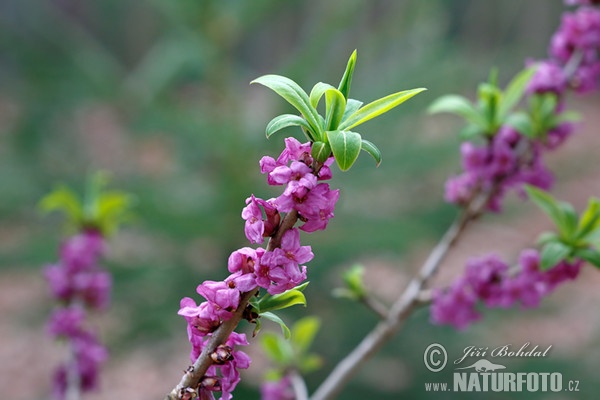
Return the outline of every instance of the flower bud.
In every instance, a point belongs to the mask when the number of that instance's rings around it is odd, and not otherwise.
[[[210,391],[221,391],[221,384],[219,378],[216,376],[204,376],[200,382],[199,386],[204,389]]]
[[[221,344],[217,347],[215,351],[211,354],[211,358],[214,363],[220,365],[224,364],[229,361],[230,361],[234,358],[233,357],[231,353],[232,352],[232,348],[226,345]]]

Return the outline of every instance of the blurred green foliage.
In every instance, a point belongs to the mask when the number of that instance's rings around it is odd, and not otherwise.
[[[317,313],[323,325],[312,350],[322,355],[325,364],[318,374],[327,372],[375,323],[375,317],[356,304],[332,299],[330,289],[340,284],[343,268],[359,259],[369,275],[369,261],[396,266],[414,245],[435,240],[453,218],[455,210],[441,202],[443,181],[458,168],[456,125],[451,121],[443,126],[424,117],[424,109],[435,98],[450,91],[470,95],[494,64],[506,79],[522,68],[525,57],[544,57],[550,35],[558,23],[562,6],[559,1],[387,0],[294,1],[140,0],[3,0],[0,5],[0,237],[12,238],[0,245],[0,273],[19,270],[37,272],[44,263],[54,261],[61,236],[58,219],[41,219],[34,206],[58,181],[82,189],[86,173],[102,168],[114,174],[113,186],[137,196],[136,221],[113,239],[109,265],[116,278],[113,311],[125,323],[109,334],[110,347],[122,358],[133,346],[154,345],[174,339],[186,341],[183,319],[176,315],[181,296],[195,296],[195,286],[205,279],[223,279],[228,253],[246,244],[240,212],[250,193],[267,198],[276,194],[259,173],[258,162],[263,154],[276,155],[283,146],[282,135],[264,140],[265,124],[276,114],[292,111],[268,91],[247,84],[266,72],[289,76],[305,88],[316,81],[336,81],[352,49],[360,52],[352,91],[366,101],[406,87],[427,87],[429,91],[363,128],[364,137],[375,139],[383,152],[383,162],[377,170],[367,157],[361,157],[348,174],[336,173],[331,186],[342,188],[340,203],[327,232],[303,236],[316,255],[309,267],[311,284],[306,291],[309,307],[289,311],[286,321]],[[344,392],[343,399],[377,398],[387,399],[427,397],[421,385],[435,378],[422,366],[422,351],[430,342],[450,343],[458,349],[473,343],[478,327],[468,336],[428,325],[426,312],[422,310]],[[240,398],[256,398],[256,382],[237,390]],[[323,376],[308,375],[308,386],[313,390]],[[401,360],[397,369],[387,367],[390,360]],[[180,355],[183,369],[188,354]],[[582,377],[583,369],[570,364]]]

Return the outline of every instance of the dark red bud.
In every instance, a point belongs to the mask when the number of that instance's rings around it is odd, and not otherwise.
[[[232,351],[231,347],[230,347],[226,345],[219,345],[216,349],[211,355],[211,357],[212,361],[216,364],[221,365],[233,359],[233,357],[231,353]]]

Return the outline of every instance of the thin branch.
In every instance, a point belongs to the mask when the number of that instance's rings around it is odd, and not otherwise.
[[[377,299],[367,294],[359,299],[367,307],[376,314],[379,318],[383,320],[387,319],[388,315],[388,310],[386,306]]]
[[[67,384],[65,394],[65,400],[79,400],[81,397],[81,378],[80,374],[78,370],[77,361],[74,345],[70,340],[67,344],[68,346],[68,359],[66,365],[66,382]]]
[[[258,289],[248,292],[242,293],[238,307],[229,320],[224,321],[212,335],[205,346],[202,352],[193,365],[183,376],[179,383],[173,389],[164,399],[167,400],[173,400],[180,399],[180,393],[182,389],[189,388],[195,389],[208,369],[213,363],[211,356],[218,346],[226,341],[242,319],[243,314],[248,304],[250,299],[258,293]],[[266,251],[271,251],[276,248],[279,247],[283,234],[294,226],[298,219],[298,213],[294,210],[286,215],[275,235],[270,238]]]
[[[294,370],[289,373],[289,374],[294,392],[295,400],[308,400],[308,392],[305,381],[302,377],[298,372]]]
[[[489,193],[480,193],[466,208],[450,227],[432,251],[422,266],[419,273],[409,284],[403,293],[392,306],[386,319],[377,324],[373,330],[359,343],[357,347],[338,364],[313,395],[310,400],[322,400],[333,399],[358,370],[366,360],[376,353],[401,327],[413,310],[419,303],[418,298],[425,284],[435,273],[446,256],[465,230],[469,223],[479,215],[489,200]]]

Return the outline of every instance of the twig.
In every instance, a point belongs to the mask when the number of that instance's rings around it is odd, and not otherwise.
[[[288,376],[290,376],[293,389],[294,390],[295,400],[308,400],[308,392],[305,381],[302,377],[296,370],[290,372]]]
[[[81,397],[81,377],[78,370],[77,362],[77,358],[75,352],[74,344],[70,341],[67,343],[69,352],[68,359],[66,365],[66,382],[67,384],[65,394],[65,400],[79,400]]]
[[[469,223],[478,216],[489,200],[489,193],[480,193],[465,209],[449,228],[440,241],[432,251],[421,268],[420,272],[409,284],[401,296],[392,306],[386,319],[378,323],[372,331],[361,341],[357,347],[340,362],[323,382],[311,398],[311,400],[325,400],[334,398],[368,358],[377,352],[400,328],[413,310],[419,303],[418,298],[426,282],[433,276],[451,248],[457,241]]]
[[[377,315],[380,319],[385,320],[388,316],[388,310],[385,305],[375,298],[367,294],[359,299],[363,304]]]
[[[165,400],[173,400],[180,399],[180,394],[181,390],[188,388],[196,389],[200,381],[205,374],[207,370],[213,363],[211,356],[218,346],[226,341],[237,326],[241,320],[250,299],[258,293],[258,289],[246,293],[242,293],[238,307],[229,320],[224,321],[212,335],[208,341],[202,352],[193,365],[183,376],[181,380],[165,398]],[[270,238],[266,251],[271,251],[280,246],[281,239],[284,233],[293,227],[298,219],[298,212],[294,210],[286,215],[275,235]]]

